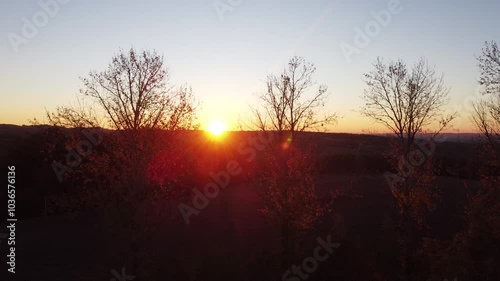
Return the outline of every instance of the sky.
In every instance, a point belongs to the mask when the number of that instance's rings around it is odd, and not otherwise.
[[[27,124],[34,118],[43,119],[45,110],[53,110],[57,105],[73,104],[82,85],[80,77],[85,77],[90,70],[104,70],[112,58],[120,49],[153,49],[163,55],[174,85],[189,84],[201,105],[199,116],[202,127],[206,127],[210,120],[223,119],[231,128],[236,126],[238,119],[249,115],[249,106],[256,106],[256,95],[265,90],[265,80],[268,74],[281,72],[291,56],[298,55],[315,64],[317,69],[314,78],[318,83],[328,85],[330,97],[326,105],[326,111],[336,113],[341,117],[331,131],[340,132],[382,132],[383,128],[359,114],[364,86],[362,75],[372,70],[374,60],[379,56],[387,60],[402,59],[410,64],[423,57],[440,73],[444,73],[446,85],[451,87],[449,104],[446,110],[457,111],[462,115],[453,124],[456,131],[469,132],[474,130],[468,116],[470,101],[479,98],[477,58],[485,42],[493,40],[500,42],[500,0],[475,1],[471,0],[279,0],[171,0],[153,1],[41,0],[37,1],[3,0],[0,4],[0,123]],[[355,40],[360,31],[369,41]],[[29,30],[26,25],[33,25],[36,31]],[[356,51],[350,54],[345,50]]]

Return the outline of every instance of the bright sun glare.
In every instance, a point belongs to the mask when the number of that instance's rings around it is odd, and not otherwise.
[[[210,123],[207,128],[207,131],[211,133],[212,135],[216,136],[220,136],[226,131],[226,127],[225,123],[219,120],[215,120],[211,122]]]

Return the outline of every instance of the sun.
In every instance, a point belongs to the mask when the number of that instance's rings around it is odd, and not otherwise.
[[[206,130],[214,136],[220,136],[226,132],[226,128],[227,128],[224,122],[220,120],[214,120],[210,122]]]

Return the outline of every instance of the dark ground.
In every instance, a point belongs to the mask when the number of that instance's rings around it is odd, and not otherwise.
[[[242,275],[249,280],[281,280],[281,276],[265,275],[280,269],[276,261],[277,229],[256,212],[261,203],[255,187],[250,181],[238,180],[226,188],[197,216],[191,216],[192,222],[186,226],[177,208],[178,201],[165,202],[164,212],[172,218],[147,241],[146,247],[160,270],[154,273],[162,278],[153,280],[241,280]],[[331,235],[342,245],[329,260],[319,265],[319,271],[330,271],[335,280],[357,280],[374,270],[373,264],[389,268],[391,261],[384,261],[384,252],[394,246],[390,236],[385,235],[392,204],[390,190],[383,175],[387,168],[382,154],[387,148],[387,141],[385,137],[362,135],[310,133],[303,138],[313,144],[320,162],[319,194],[326,194],[330,191],[336,191],[342,194],[335,202],[332,212],[323,219],[328,227],[317,229],[305,235],[302,247],[305,258],[315,248],[316,238]],[[99,217],[86,213],[75,215],[44,215],[43,193],[52,188],[50,184],[53,180],[37,181],[38,177],[54,177],[36,165],[21,163],[16,166],[20,186],[16,193],[18,208],[16,269],[18,280],[46,281],[67,280],[109,280],[113,278],[112,269],[120,271],[128,262],[122,254],[121,233],[105,232],[98,223]],[[436,159],[442,169],[438,184],[442,191],[441,200],[430,221],[429,236],[448,240],[460,227],[461,212],[459,205],[463,199],[463,184],[476,185],[477,157],[474,143],[447,142],[439,144],[436,150]],[[0,125],[0,135],[2,164],[8,165],[23,140],[38,129],[30,127],[19,127]],[[3,265],[6,259],[7,244],[3,240],[0,246]],[[36,155],[25,153],[24,157],[36,159]],[[5,226],[1,226],[1,232],[5,232]]]

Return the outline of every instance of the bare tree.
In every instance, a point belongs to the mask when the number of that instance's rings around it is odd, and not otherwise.
[[[60,106],[53,112],[46,112],[50,125],[78,128],[94,128],[98,127],[110,129],[100,147],[95,147],[78,168],[71,172],[75,183],[73,195],[85,207],[89,207],[102,212],[101,220],[114,231],[121,231],[128,233],[127,248],[133,270],[137,271],[140,267],[140,252],[147,238],[154,234],[165,218],[160,207],[173,194],[178,192],[186,186],[175,177],[165,183],[156,183],[151,179],[150,172],[159,162],[174,165],[170,158],[177,145],[167,133],[178,130],[196,128],[196,107],[191,89],[185,85],[176,90],[169,84],[169,73],[163,62],[163,58],[154,51],[137,51],[131,49],[126,53],[121,51],[113,57],[106,69],[100,72],[92,71],[82,80],[83,86],[76,106]],[[67,201],[63,195],[59,201]],[[75,139],[72,143],[78,143],[79,139]],[[75,138],[83,138],[77,134]],[[102,133],[104,130],[94,130]],[[73,147],[68,142],[67,147]]]
[[[264,205],[260,211],[269,219],[280,228],[281,239],[282,243],[281,264],[283,269],[288,268],[294,255],[298,234],[311,228],[318,217],[323,214],[324,209],[320,205],[316,192],[316,177],[315,162],[311,150],[292,145],[296,132],[324,128],[336,122],[337,118],[336,114],[327,114],[320,116],[328,97],[327,87],[323,85],[317,86],[313,79],[316,69],[312,63],[308,63],[302,57],[292,57],[284,71],[279,75],[269,75],[267,79],[267,91],[259,96],[260,108],[253,108],[254,126],[268,134],[276,134],[267,154],[263,158],[262,173],[258,176]]]
[[[319,85],[316,89],[316,84],[312,78],[317,69],[312,63],[306,62],[304,58],[295,56],[290,59],[288,66],[280,75],[269,75],[267,79],[267,91],[259,96],[259,100],[262,108],[258,109],[253,109],[255,120],[254,125],[263,130],[270,130],[277,131],[280,135],[284,132],[288,132],[293,139],[294,132],[323,128],[336,122],[337,118],[336,114],[327,114],[320,116],[321,110],[323,109],[328,98],[327,85]]]
[[[487,97],[473,105],[473,109],[472,120],[476,126],[484,135],[487,139],[491,150],[498,160],[499,156],[500,133],[500,50],[496,42],[492,41],[493,42],[485,42],[485,46],[483,49],[482,55],[477,58],[480,72],[479,84],[484,87],[484,93]]]
[[[485,87],[485,94],[500,95],[500,50],[495,40],[490,42],[486,42],[482,52],[482,56],[477,57],[481,75],[479,80],[479,84]]]
[[[374,70],[364,75],[364,79],[367,86],[364,92],[365,105],[361,109],[362,114],[383,125],[396,137],[391,143],[392,148],[388,155],[388,159],[393,169],[397,171],[397,175],[386,173],[397,179],[390,183],[393,196],[398,212],[401,248],[403,257],[402,269],[405,276],[411,275],[412,260],[418,240],[415,234],[418,228],[423,224],[425,215],[434,208],[434,202],[437,197],[437,193],[432,165],[432,155],[419,153],[417,140],[418,134],[426,132],[430,126],[438,125],[431,136],[431,142],[455,118],[456,114],[446,116],[442,114],[444,107],[448,101],[449,90],[444,84],[443,75],[438,76],[424,59],[420,59],[410,70],[402,60],[385,62],[379,57],[374,64]],[[410,164],[412,169],[407,169]]]
[[[499,149],[500,141],[500,97],[490,96],[488,99],[479,101],[473,104],[473,110],[471,118],[477,129],[485,136],[491,151],[493,154],[489,156],[494,156],[500,159],[500,153]]]
[[[176,90],[169,84],[169,73],[163,62],[163,57],[153,51],[144,50],[139,52],[131,48],[127,53],[121,51],[113,57],[111,62],[105,70],[100,72],[92,71],[82,81],[85,88],[80,91],[82,95],[77,106],[62,106],[57,108],[56,112],[47,114],[50,123],[54,125],[71,126],[101,126],[119,130],[158,129],[174,130],[179,129],[188,129],[194,126],[196,107],[191,89],[185,85]]]
[[[472,280],[493,279],[497,281],[500,277],[500,273],[495,265],[500,263],[500,254],[496,251],[483,250],[480,256],[476,255],[472,249],[490,249],[500,244],[500,203],[500,93],[500,50],[496,42],[486,42],[481,55],[477,57],[480,73],[479,84],[484,87],[484,98],[474,103],[471,118],[476,127],[486,138],[486,143],[482,150],[478,150],[482,163],[479,174],[480,178],[478,188],[468,188],[464,210],[466,227],[455,235],[452,245],[449,250],[450,256],[459,257],[455,265],[456,271],[466,278]]]
[[[385,63],[379,57],[374,64],[375,70],[364,75],[367,88],[364,93],[365,106],[361,110],[362,114],[383,125],[391,131],[401,142],[403,153],[407,156],[417,134],[422,133],[429,125],[440,124],[434,132],[434,136],[441,132],[457,115],[443,116],[442,111],[448,100],[449,89],[444,84],[444,75],[437,76],[434,69],[430,67],[424,59],[420,59],[410,70],[402,60]]]

